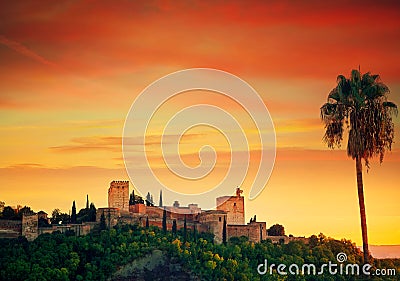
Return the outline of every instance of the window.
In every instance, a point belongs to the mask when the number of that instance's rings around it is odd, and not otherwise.
[[[219,217],[219,222],[221,222],[221,217]]]
[[[236,201],[234,204],[235,208],[236,206]]]

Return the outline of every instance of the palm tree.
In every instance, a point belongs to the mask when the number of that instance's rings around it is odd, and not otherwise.
[[[337,86],[329,93],[327,101],[321,108],[321,118],[325,124],[325,134],[322,140],[327,144],[329,148],[340,147],[341,143],[343,139],[344,127],[348,129],[348,135],[347,152],[348,156],[355,160],[356,166],[357,184],[361,223],[363,245],[364,263],[369,263],[369,258],[367,230],[362,175],[362,160],[363,158],[368,171],[369,167],[369,160],[375,156],[379,156],[381,164],[386,150],[390,151],[394,138],[394,125],[392,119],[392,115],[397,115],[397,105],[387,100],[388,87],[380,81],[379,75],[371,75],[369,72],[362,75],[359,70],[352,70],[350,78],[340,75],[337,78]]]

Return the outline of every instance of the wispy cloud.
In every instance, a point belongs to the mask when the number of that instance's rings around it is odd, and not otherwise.
[[[69,152],[76,153],[89,151],[102,150],[114,152],[121,152],[122,148],[122,137],[112,136],[93,136],[87,137],[74,138],[70,140],[71,144],[56,146],[49,147],[50,150],[57,152]],[[151,135],[146,137],[146,146],[150,146],[161,145],[162,142],[167,144],[171,144],[175,140],[178,135]],[[134,147],[140,145],[142,141],[140,137],[130,137],[126,139],[125,145]],[[202,136],[202,134],[185,134],[185,138],[183,142],[191,140],[197,137]]]
[[[17,163],[19,164],[15,164],[8,167],[9,168],[13,168],[17,169],[21,168],[25,169],[26,168],[41,168],[45,167],[41,164],[37,163]]]
[[[20,43],[7,38],[5,36],[1,35],[0,36],[0,43],[21,54],[25,56],[43,64],[46,65],[54,67],[58,65],[50,61],[36,53],[27,47]]]
[[[53,146],[48,148],[57,152],[77,152],[75,153],[81,152],[99,150],[103,150],[110,151],[114,152],[121,151],[122,139],[121,137],[112,137],[114,136],[100,137],[95,136],[93,137],[84,137],[71,139],[72,144],[57,146]]]

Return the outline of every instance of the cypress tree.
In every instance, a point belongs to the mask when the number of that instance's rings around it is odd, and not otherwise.
[[[89,202],[88,193],[87,195],[86,208],[88,211],[89,207]]]
[[[223,231],[222,234],[223,244],[226,245],[227,239],[226,219],[224,215],[223,227]]]
[[[106,228],[106,222],[105,218],[104,211],[103,211],[100,218],[100,230],[105,230]]]
[[[165,235],[166,231],[167,233],[167,229],[166,214],[166,210],[164,207],[163,214],[162,225],[162,229]]]
[[[88,213],[89,221],[95,222],[96,220],[96,213],[97,211],[95,205],[92,203],[90,203],[90,205]]]
[[[172,231],[173,235],[175,236],[177,232],[177,225],[176,220],[173,220]]]
[[[160,190],[159,205],[159,207],[163,207],[162,194],[162,190]]]
[[[71,223],[76,223],[77,218],[76,209],[75,201],[73,201],[72,209],[71,214]]]
[[[186,214],[184,217],[184,231],[183,229],[184,242],[188,241],[187,240],[187,225]]]
[[[146,218],[146,229],[150,228],[149,227],[149,220],[147,216]]]

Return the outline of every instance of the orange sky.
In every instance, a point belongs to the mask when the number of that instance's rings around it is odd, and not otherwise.
[[[124,120],[132,102],[145,87],[160,77],[185,68],[204,67],[220,69],[241,77],[258,91],[271,114],[277,133],[277,156],[274,170],[267,186],[257,199],[246,202],[246,219],[255,214],[270,225],[276,223],[284,224],[288,234],[303,235],[323,233],[336,238],[347,238],[361,244],[354,162],[346,157],[346,151],[329,151],[322,142],[323,126],[319,119],[319,109],[334,86],[337,74],[348,75],[352,68],[378,73],[391,90],[390,99],[400,105],[400,6],[392,1],[382,1],[378,3],[335,1],[331,5],[315,0],[300,4],[283,1],[216,2],[192,1],[144,1],[123,1],[116,5],[111,2],[75,1],[25,1],[3,3],[0,12],[0,125],[1,139],[0,177],[2,181],[0,200],[9,205],[29,205],[36,211],[42,209],[48,212],[57,207],[67,212],[75,199],[79,208],[83,207],[87,193],[97,207],[106,206],[108,183],[115,179],[127,179],[121,152],[121,139]],[[371,170],[364,177],[370,244],[400,244],[400,210],[398,202],[400,191],[396,182],[400,158],[399,136],[397,132],[393,152],[387,154],[382,165],[373,160]],[[211,103],[224,108],[243,122],[248,139],[253,140],[253,129],[238,105],[210,93],[194,92],[170,101],[158,114],[151,127],[153,143],[153,166],[160,177],[167,182],[176,182],[161,164],[157,146],[166,118],[181,108],[196,103]],[[197,186],[199,190],[222,177],[229,160],[226,141],[218,132],[202,127],[196,127],[182,140],[181,150],[188,165],[198,164],[197,150],[204,144],[212,144],[218,152],[218,165],[206,184]],[[256,171],[252,167],[243,186],[246,196],[250,189],[248,183]],[[257,144],[253,144],[251,154],[257,159]],[[398,116],[395,120],[396,132],[400,131]],[[172,204],[174,198],[164,198],[165,203]]]

